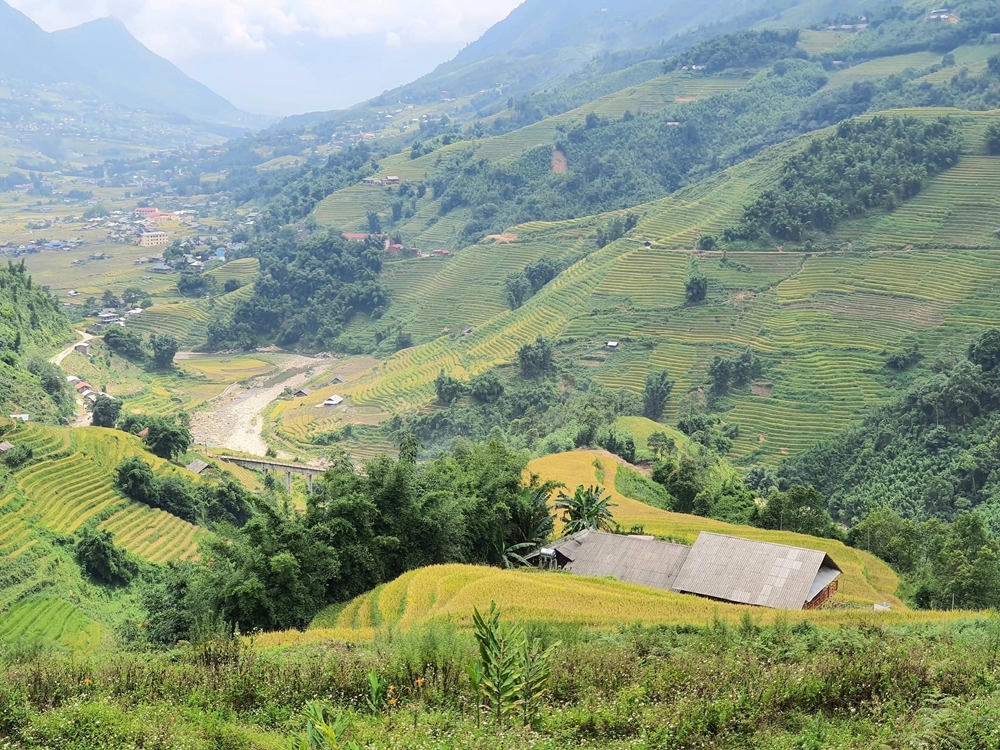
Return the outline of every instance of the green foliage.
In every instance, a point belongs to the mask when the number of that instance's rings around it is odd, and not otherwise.
[[[806,55],[797,46],[800,34],[798,30],[743,30],[722,35],[701,43],[667,61],[666,68],[672,70],[696,66],[705,68],[708,73],[716,73],[733,68],[754,68],[769,64],[777,60]]]
[[[1000,383],[997,376],[1000,359],[1000,333],[990,329],[969,346],[968,357],[917,383],[890,403],[871,412],[860,424],[800,455],[790,458],[780,467],[784,484],[813,485],[828,497],[833,517],[855,524],[877,507],[890,507],[905,518],[953,520],[960,512],[978,508],[987,526],[995,532],[1000,529],[1000,504],[997,442]]]
[[[217,283],[213,277],[208,275],[195,272],[183,272],[180,277],[177,283],[177,291],[183,296],[196,298],[208,295],[215,291],[217,287]]]
[[[988,152],[993,155],[1000,155],[1000,123],[992,123],[988,128],[986,134],[985,141]]]
[[[468,670],[483,706],[498,725],[506,723],[521,709],[523,725],[528,727],[536,717],[539,705],[548,693],[550,676],[550,662],[558,643],[544,647],[540,639],[529,639],[521,626],[501,622],[501,611],[494,601],[485,617],[476,608],[473,615],[474,635],[479,649],[479,663]]]
[[[145,343],[141,335],[134,331],[113,324],[105,332],[103,338],[104,344],[109,348],[129,359],[140,362],[146,359]]]
[[[690,275],[685,283],[685,291],[686,299],[688,304],[696,304],[702,302],[707,298],[708,286],[708,278],[699,272],[695,271]]]
[[[761,376],[763,369],[763,362],[748,348],[737,357],[727,358],[719,356],[714,357],[707,368],[708,375],[712,382],[712,390],[717,394],[724,394],[729,390],[730,386],[743,387]]]
[[[740,225],[725,231],[726,240],[755,240],[770,237],[780,240],[800,241],[811,231],[831,232],[845,218],[867,215],[876,210],[893,210],[902,202],[917,195],[929,177],[949,169],[957,163],[963,141],[956,123],[946,117],[929,124],[915,118],[888,118],[879,116],[867,121],[842,122],[834,136],[812,141],[806,150],[785,162],[777,187],[767,190],[745,209]]]
[[[360,750],[360,745],[347,738],[351,727],[350,723],[343,715],[334,713],[328,705],[315,701],[309,701],[303,710],[305,725],[303,732],[290,740],[287,746],[288,750]]]
[[[524,542],[526,532],[536,540],[545,525],[537,501],[543,490],[535,486],[526,496],[523,481],[527,460],[496,441],[480,445],[462,444],[451,453],[427,464],[378,457],[358,471],[347,461],[331,468],[309,498],[306,514],[285,513],[267,502],[258,503],[258,512],[241,528],[221,525],[201,549],[201,563],[178,570],[177,579],[165,581],[146,604],[151,613],[150,637],[168,643],[191,636],[193,625],[208,618],[250,629],[279,630],[306,626],[323,607],[348,600],[417,567],[454,562],[503,565],[505,549]],[[169,477],[153,481],[154,494],[159,494]],[[198,502],[200,495],[188,488]]]
[[[34,457],[34,451],[32,447],[27,445],[16,445],[15,447],[4,454],[0,458],[0,462],[8,469],[15,470],[31,462]]]
[[[273,338],[279,345],[319,349],[333,347],[347,324],[358,311],[378,316],[388,300],[387,292],[377,278],[382,266],[381,246],[376,238],[365,243],[347,242],[336,231],[304,237],[289,228],[272,235],[262,236],[251,245],[251,252],[260,259],[261,269],[251,298],[239,300],[230,319],[216,322],[209,329],[209,347],[230,346],[246,349],[254,336]]]
[[[115,486],[128,498],[163,510],[187,521],[204,525],[226,524],[238,527],[244,525],[252,515],[252,501],[250,495],[232,479],[213,485],[192,482],[176,474],[156,476],[150,466],[141,457],[130,457],[121,462],[116,469]]]
[[[96,581],[109,586],[124,586],[129,584],[138,572],[138,567],[127,552],[115,546],[114,539],[109,531],[94,529],[87,527],[76,536],[75,545],[75,555],[78,563],[87,576]]]
[[[637,458],[634,438],[628,434],[622,434],[613,428],[603,428],[597,431],[594,441],[597,445],[629,463],[635,463]]]
[[[92,413],[92,425],[96,427],[113,428],[116,424],[121,413],[122,405],[120,401],[105,395],[100,394],[93,406]]]
[[[634,214],[630,213],[624,217],[620,216],[616,216],[597,230],[597,244],[598,248],[602,248],[623,237],[638,225],[639,217]]]
[[[450,405],[456,401],[464,395],[467,387],[465,383],[449,376],[442,370],[435,381],[435,390],[439,403],[443,405]]]
[[[528,264],[521,273],[509,273],[505,279],[504,284],[505,297],[509,307],[513,310],[520,308],[528,299],[539,291],[557,275],[560,269],[556,262],[547,257],[543,257]]]
[[[517,356],[519,367],[522,375],[526,378],[534,378],[547,373],[553,369],[554,346],[550,340],[542,336],[538,336],[534,342],[525,344],[518,349]]]
[[[570,535],[588,529],[610,531],[613,518],[612,508],[617,507],[617,504],[611,503],[610,498],[604,496],[605,488],[591,486],[587,488],[580,484],[571,496],[561,492],[555,506],[556,510],[562,512],[563,534]]]
[[[153,359],[156,365],[162,368],[168,368],[172,366],[174,358],[180,347],[178,341],[170,335],[153,333],[149,336],[149,345],[151,349]]]
[[[643,396],[643,415],[654,421],[659,421],[675,385],[667,372],[662,370],[657,372],[650,372],[646,379]]]
[[[907,581],[913,603],[922,608],[944,608],[983,609],[995,607],[1000,597],[1000,547],[986,528],[981,517],[975,513],[962,513],[951,525],[934,519],[922,522],[904,518],[889,508],[877,508],[848,532],[847,541],[850,545],[873,553],[892,565]]]
[[[144,438],[144,442],[154,454],[162,458],[170,460],[187,452],[194,441],[189,427],[177,419],[154,417],[146,418],[146,428],[148,432]]]
[[[797,486],[790,487],[786,492],[772,492],[767,498],[763,508],[757,508],[751,523],[762,528],[783,531],[790,531],[819,537],[840,538],[841,534],[833,522],[827,510],[826,500],[821,493],[812,487]]]

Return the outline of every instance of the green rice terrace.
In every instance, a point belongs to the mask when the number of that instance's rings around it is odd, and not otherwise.
[[[1000,261],[992,248],[1000,248],[1000,157],[985,154],[984,131],[997,115],[927,108],[888,114],[930,120],[949,115],[957,122],[965,145],[957,165],[930,180],[922,191],[893,211],[842,222],[824,246],[805,248],[794,243],[766,243],[713,252],[693,249],[704,234],[717,235],[738,221],[743,207],[774,179],[783,160],[823,134],[801,137],[665,199],[633,209],[639,225],[625,237],[599,250],[593,236],[609,217],[523,225],[447,258],[417,258],[386,263],[383,276],[394,297],[386,319],[411,334],[417,346],[400,352],[342,388],[353,404],[386,414],[422,408],[434,399],[433,383],[440,371],[465,380],[513,359],[519,347],[541,335],[557,339],[570,367],[587,367],[603,384],[640,393],[648,372],[666,368],[682,393],[706,386],[706,367],[711,358],[751,348],[767,360],[763,379],[725,398],[726,421],[740,426],[731,457],[743,463],[758,459],[773,463],[846,426],[888,394],[892,376],[885,363],[890,353],[917,344],[925,366],[960,353],[975,334],[1000,322],[995,300],[1000,282]],[[546,256],[567,269],[518,310],[510,310],[503,296],[503,278]],[[687,305],[684,285],[692,261],[709,280],[707,300]],[[606,350],[610,340],[622,342],[618,352]],[[675,417],[676,404],[670,404],[665,418]]]

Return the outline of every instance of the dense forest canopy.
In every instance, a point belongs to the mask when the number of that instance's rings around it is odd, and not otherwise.
[[[828,496],[832,514],[846,523],[855,524],[876,508],[887,507],[907,518],[951,520],[964,511],[978,510],[991,534],[1000,534],[1000,390],[1000,331],[990,330],[971,344],[967,357],[953,364],[938,363],[936,374],[920,382],[890,404],[875,410],[864,421],[833,439],[786,461],[781,472],[788,482],[812,484]]]
[[[808,148],[784,162],[776,187],[767,190],[746,208],[739,227],[727,229],[723,237],[728,240],[756,240],[770,236],[779,240],[800,241],[807,232],[831,232],[844,219],[865,215],[876,210],[892,210],[904,201],[918,195],[928,178],[957,164],[963,141],[956,122],[946,118],[929,123],[912,118],[888,118],[879,116],[866,121],[843,122],[832,137],[812,140]]]
[[[347,241],[336,232],[309,234],[286,228],[277,233],[263,235],[254,240],[249,251],[261,260],[261,269],[252,297],[239,303],[230,320],[216,324],[209,329],[209,345],[215,348],[232,348],[253,344],[254,336],[272,340],[283,346],[294,346],[314,350],[332,347],[348,322],[357,313],[377,314],[388,301],[388,293],[378,279],[382,266],[382,247],[380,241],[374,238],[362,243]]]

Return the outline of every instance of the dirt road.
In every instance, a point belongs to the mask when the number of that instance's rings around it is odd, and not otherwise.
[[[50,359],[50,362],[55,365],[60,366],[65,359],[73,352],[76,345],[93,340],[96,337],[83,331],[75,331],[82,339],[70,346]]]
[[[314,378],[321,370],[333,367],[337,361],[330,359],[314,359],[298,355],[280,359],[279,372],[259,379],[248,387],[238,384],[233,385],[207,405],[205,409],[194,414],[192,420],[192,430],[196,443],[210,447],[223,448],[259,456],[266,455],[267,446],[262,437],[264,411],[287,387],[296,390]],[[278,377],[289,372],[288,378]]]

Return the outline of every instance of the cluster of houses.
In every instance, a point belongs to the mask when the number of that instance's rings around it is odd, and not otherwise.
[[[939,21],[946,23],[958,23],[961,19],[949,8],[933,9],[928,15],[928,20]]]
[[[143,309],[139,308],[133,308],[122,311],[112,308],[106,308],[96,315],[97,321],[88,326],[88,332],[93,333],[99,333],[109,327],[115,325],[125,327],[128,321],[132,318],[143,313]],[[89,348],[89,344],[83,343],[75,346],[75,351],[90,357]]]
[[[341,406],[345,401],[344,397],[337,395],[333,395],[317,406],[317,408],[324,408]],[[310,388],[303,388],[292,394],[297,398],[303,398],[311,396],[313,392]]]
[[[95,404],[99,396],[106,396],[109,398],[114,398],[102,392],[94,389],[91,385],[77,376],[73,375],[67,377],[67,382],[69,382],[80,396],[88,403]]]
[[[450,257],[452,251],[441,249],[435,250],[428,253],[418,248],[411,247],[407,247],[403,244],[394,242],[388,235],[350,232],[345,232],[341,234],[344,239],[353,242],[365,242],[371,238],[383,240],[383,247],[385,252],[392,255],[398,255],[405,254],[423,258],[428,257]]]
[[[383,178],[367,178],[362,181],[362,184],[368,186],[377,186],[396,187],[401,185],[401,181],[399,177],[394,175],[390,175]]]

